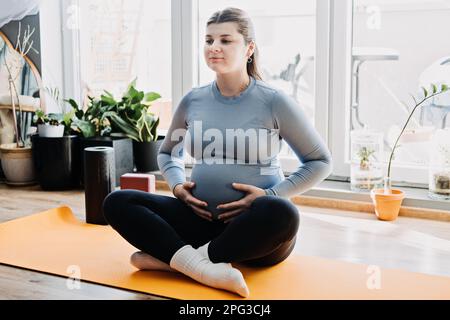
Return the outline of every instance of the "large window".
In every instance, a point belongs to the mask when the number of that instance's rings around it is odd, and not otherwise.
[[[450,82],[448,71],[450,59],[450,42],[445,40],[441,30],[448,30],[450,23],[447,17],[450,12],[449,2],[436,0],[343,0],[332,2],[330,13],[330,108],[329,138],[334,160],[334,175],[348,178],[350,174],[350,130],[355,129],[368,128],[382,133],[384,152],[381,158],[383,173],[386,173],[388,158],[395,142],[414,104],[411,95],[419,97],[421,85],[427,87],[434,82]],[[417,109],[396,150],[391,172],[391,176],[395,183],[424,186],[428,185],[428,166],[430,151],[430,139],[436,129],[449,126],[450,96],[446,95],[429,100],[424,106]]]
[[[442,74],[450,65],[450,42],[441,30],[450,30],[450,6],[449,1],[427,0],[393,0],[389,1],[377,0],[353,0],[353,74],[359,85],[353,84],[353,103],[351,125],[357,129],[364,125],[384,133],[385,147],[385,161],[387,161],[392,146],[410,112],[412,100],[410,94],[418,95],[421,86],[429,87],[430,83],[442,80]],[[450,99],[434,99],[420,108],[415,114],[400,146],[396,151],[396,162],[397,166],[427,167],[430,150],[430,137],[435,129],[450,125],[450,116],[447,122],[447,115],[450,111]]]
[[[80,24],[79,28],[80,44],[81,83],[84,97],[88,94],[98,96],[105,89],[119,97],[133,79],[137,78],[137,89],[145,91],[156,91],[163,97],[152,105],[153,111],[161,117],[159,129],[168,129],[172,115],[172,111],[171,28],[171,1],[159,0],[148,1],[144,0],[78,0],[79,8]]]
[[[334,162],[333,177],[348,179],[350,175],[350,130],[365,127],[383,132],[384,156],[382,160],[386,162],[391,147],[411,107],[410,94],[418,94],[420,88],[441,77],[450,66],[450,45],[445,32],[450,26],[448,16],[450,12],[449,2],[442,0],[282,0],[278,1],[258,0],[170,0],[147,1],[143,0],[112,1],[100,0],[78,0],[80,7],[80,57],[82,69],[81,78],[84,89],[97,93],[104,89],[119,94],[132,79],[138,77],[138,88],[160,92],[164,98],[154,108],[162,118],[161,130],[168,129],[173,111],[181,97],[194,87],[210,83],[216,75],[206,65],[203,55],[204,38],[207,19],[216,11],[233,5],[248,12],[254,23],[256,31],[256,42],[260,51],[260,68],[265,81],[292,96],[304,110],[330,148]],[[427,165],[430,146],[429,139],[434,130],[450,125],[450,96],[442,96],[418,110],[396,154],[392,174],[395,181],[426,184],[428,179]],[[284,143],[281,156],[282,168],[288,172],[295,170],[299,163],[288,146]]]

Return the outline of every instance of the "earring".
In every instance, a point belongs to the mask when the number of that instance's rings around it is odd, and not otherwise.
[[[253,59],[252,61],[252,58],[249,58],[248,61],[248,63],[252,63]]]

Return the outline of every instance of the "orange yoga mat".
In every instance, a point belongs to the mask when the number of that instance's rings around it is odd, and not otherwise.
[[[0,224],[0,263],[67,277],[73,276],[74,266],[78,269],[82,280],[119,288],[179,299],[242,299],[237,295],[202,285],[179,273],[150,271],[139,271],[129,264],[129,256],[136,250],[109,226],[103,226],[87,224],[76,219],[69,207],[61,207],[37,214]],[[315,257],[291,255],[288,259],[274,267],[262,268],[249,268],[236,265],[243,273],[251,292],[250,299],[380,299],[450,299],[450,278],[402,271],[381,269],[377,276],[379,288],[368,289],[367,283],[375,274],[365,265],[342,262]]]

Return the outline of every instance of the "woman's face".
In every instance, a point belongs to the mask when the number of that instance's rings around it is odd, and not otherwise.
[[[247,68],[246,67],[248,59],[253,53],[253,41],[246,45],[242,34],[237,31],[237,23],[233,22],[224,22],[226,23],[211,24],[207,27],[204,48],[204,55],[207,66],[217,73],[227,73],[235,71],[240,71]]]

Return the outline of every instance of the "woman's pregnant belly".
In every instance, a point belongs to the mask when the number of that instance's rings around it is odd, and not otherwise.
[[[234,164],[209,164],[203,163],[201,164],[195,164],[192,170],[191,181],[195,182],[195,186],[192,190],[193,196],[208,203],[207,210],[213,214],[213,218],[217,219],[218,214],[227,211],[222,209],[216,209],[217,205],[236,201],[244,197],[246,193],[233,188],[232,183],[239,183],[252,185],[263,189],[271,187],[285,179],[280,170],[272,170],[271,174],[261,174],[260,167],[256,165]]]

